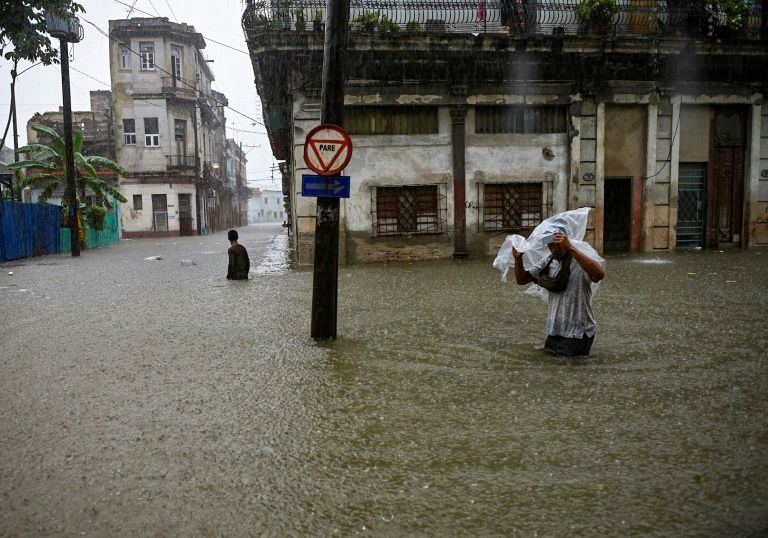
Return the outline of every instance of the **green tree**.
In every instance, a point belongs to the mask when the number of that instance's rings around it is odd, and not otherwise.
[[[7,165],[9,170],[28,170],[30,173],[21,177],[14,187],[19,192],[26,187],[43,189],[38,201],[45,204],[58,190],[63,189],[62,207],[68,207],[70,201],[66,186],[66,171],[65,142],[54,130],[47,126],[39,124],[33,124],[31,129],[51,139],[51,145],[39,144],[30,144],[18,149],[16,153],[29,155],[27,160]],[[109,210],[113,207],[110,198],[114,198],[121,203],[126,203],[126,199],[117,189],[98,176],[97,170],[107,170],[119,175],[127,175],[126,170],[112,160],[99,156],[86,156],[82,155],[83,141],[83,133],[77,130],[73,135],[73,144],[75,168],[74,173],[76,190],[75,203],[85,200],[88,192],[95,194],[95,205]]]
[[[72,0],[13,0],[4,2],[0,13],[0,53],[8,60],[14,61],[25,60],[32,62],[40,61],[46,65],[58,62],[58,50],[53,48],[50,38],[47,33],[45,18],[46,12],[56,13],[61,16],[73,15],[84,10],[80,4]],[[6,51],[11,46],[11,50]]]
[[[53,48],[50,37],[47,33],[45,16],[48,11],[64,17],[84,10],[83,6],[73,0],[3,0],[0,6],[0,56],[13,63],[10,73],[12,87],[18,74],[18,65],[21,60],[48,65],[59,62],[59,51]],[[10,112],[0,143],[0,147],[4,146],[11,120]]]

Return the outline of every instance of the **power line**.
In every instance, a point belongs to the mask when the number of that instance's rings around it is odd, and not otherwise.
[[[249,56],[251,55],[248,52],[230,45],[220,42],[202,34],[205,40],[209,41]],[[155,17],[152,14],[137,8],[132,9],[148,16]],[[124,2],[120,0],[112,0],[115,2],[121,4],[125,6],[130,7],[129,5]]]
[[[264,123],[241,112],[227,105],[225,105],[214,97],[198,89],[197,87],[190,84],[185,80],[180,78],[176,78],[174,74],[169,72],[155,64],[152,64],[156,69],[172,77],[193,90],[197,93],[206,97],[220,106],[230,109],[233,112],[246,118],[259,125],[265,126]],[[91,25],[100,33],[112,41],[122,46],[126,49],[140,58],[142,58],[141,54],[123,43],[116,40],[94,23],[83,17],[79,17],[84,21]]]
[[[165,2],[168,7],[170,11],[177,23],[179,22],[178,19],[169,2],[169,0],[165,0]]]
[[[148,0],[151,6],[155,12],[155,13],[157,17],[160,17],[160,15],[153,3],[152,0]]]

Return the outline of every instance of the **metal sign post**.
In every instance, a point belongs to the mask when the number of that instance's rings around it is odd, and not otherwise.
[[[311,325],[311,336],[315,339],[335,339],[337,324],[338,259],[339,239],[339,198],[323,196],[317,199],[315,230],[313,285]],[[346,56],[349,9],[349,0],[327,0],[326,9],[326,26],[322,75],[321,112],[321,123],[343,126],[344,92],[345,83],[344,68]]]

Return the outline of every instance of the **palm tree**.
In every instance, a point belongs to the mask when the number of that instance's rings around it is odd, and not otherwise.
[[[65,142],[53,129],[41,124],[33,124],[32,129],[51,138],[51,145],[39,144],[29,144],[18,149],[16,153],[28,155],[30,159],[6,166],[11,170],[30,169],[31,174],[22,176],[14,188],[19,192],[26,187],[43,189],[39,197],[39,203],[46,203],[59,189],[63,189],[62,207],[69,207],[69,193],[66,187],[66,171]],[[83,134],[80,130],[73,133],[74,171],[76,192],[74,201],[86,200],[86,193],[90,191],[95,195],[96,205],[111,211],[112,207],[110,197],[123,204],[128,200],[114,187],[97,175],[97,170],[108,170],[122,176],[127,175],[127,171],[110,159],[99,156],[82,156]]]

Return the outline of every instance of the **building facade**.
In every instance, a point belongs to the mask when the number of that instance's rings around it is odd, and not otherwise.
[[[238,144],[234,139],[226,139],[226,175],[228,183],[233,189],[233,199],[234,217],[233,226],[244,226],[249,224],[249,199],[252,195],[252,191],[247,186],[246,178],[247,160],[242,149],[242,144]]]
[[[266,223],[274,223],[276,222],[285,223],[286,219],[286,213],[284,208],[284,204],[282,191],[277,190],[259,189],[253,189],[251,198],[248,201],[249,224]]]
[[[170,22],[167,18],[134,18],[110,21],[110,65],[116,138],[116,161],[130,173],[120,181],[120,190],[128,200],[121,217],[123,237],[137,237],[205,234],[222,225],[221,214],[227,211],[216,202],[221,196],[221,174],[225,120],[223,108],[227,103],[223,95],[210,89],[214,76],[202,52],[206,45],[204,38],[192,26]]]
[[[83,133],[83,143],[82,154],[88,156],[101,156],[115,161],[114,127],[112,109],[112,93],[107,90],[91,90],[90,95],[90,111],[72,111],[72,129]],[[58,111],[52,111],[34,114],[27,122],[26,129],[28,144],[41,144],[50,145],[51,141],[49,137],[36,131],[32,128],[32,124],[42,124],[54,130],[60,137],[64,138],[64,129],[63,108],[59,107]],[[22,194],[22,199],[26,202],[37,202],[41,190],[26,188]],[[96,171],[104,180],[117,187],[118,179],[112,171]],[[60,204],[63,193],[63,189],[49,199],[49,203]]]
[[[685,3],[617,1],[616,11],[604,26],[579,20],[577,0],[551,2],[485,2],[475,10],[460,2],[441,4],[439,11],[360,5],[351,10],[347,51],[344,126],[352,137],[353,157],[344,174],[352,178],[351,197],[340,202],[340,256],[350,261],[494,255],[507,233],[528,233],[543,219],[562,210],[591,206],[587,238],[600,251],[652,252],[689,248],[755,247],[768,244],[768,111],[763,105],[768,64],[763,11],[758,3],[749,3],[736,22],[724,8],[693,9]],[[316,200],[300,196],[305,134],[319,123],[323,33],[291,21],[290,31],[279,29],[273,20],[282,20],[278,4],[251,2],[242,17],[272,150],[277,159],[285,160],[285,187],[299,263],[313,263]],[[323,6],[306,3],[307,16]]]

